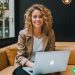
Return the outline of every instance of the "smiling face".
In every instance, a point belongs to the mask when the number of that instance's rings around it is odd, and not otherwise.
[[[32,22],[32,24],[34,28],[42,28],[43,24],[43,19],[42,15],[40,11],[36,9],[36,11],[35,9],[32,13],[32,18],[31,16]]]

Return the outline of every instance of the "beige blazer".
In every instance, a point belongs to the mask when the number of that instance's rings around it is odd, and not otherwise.
[[[23,56],[24,57],[30,59],[31,55],[33,51],[33,36],[31,31],[28,31],[27,27],[26,29],[21,30],[19,33],[17,45],[18,51],[17,50],[17,55],[15,59],[15,64],[16,66],[20,66],[19,61],[20,63],[20,58],[18,61],[18,58]],[[48,37],[46,33],[43,33],[43,50],[46,51],[51,51],[55,49],[55,39],[54,32],[55,31],[51,30],[49,35]]]

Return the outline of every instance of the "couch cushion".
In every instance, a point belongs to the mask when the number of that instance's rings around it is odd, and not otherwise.
[[[5,68],[9,65],[8,63],[8,59],[5,51],[1,51],[1,48],[0,50],[0,70],[1,70]]]
[[[14,70],[14,66],[10,66],[4,69],[5,70],[0,71],[0,75],[12,75],[12,73]]]
[[[17,48],[12,46],[13,47],[8,47],[8,49],[6,51],[8,58],[10,65],[14,65],[14,60],[17,53]]]
[[[61,75],[75,75],[75,72],[74,74],[72,69],[75,67],[74,65],[68,65],[67,70],[63,72],[61,72]]]

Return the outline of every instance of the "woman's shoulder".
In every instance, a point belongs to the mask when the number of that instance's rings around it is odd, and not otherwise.
[[[24,35],[28,34],[27,33],[27,29],[23,29],[19,31],[19,34]]]

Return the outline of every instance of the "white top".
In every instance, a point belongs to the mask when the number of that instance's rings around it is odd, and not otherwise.
[[[30,60],[33,61],[35,60],[35,56],[36,52],[43,51],[43,37],[39,38],[38,39],[35,35],[33,38],[34,38],[33,43],[33,52]]]

